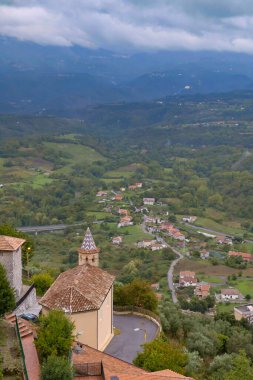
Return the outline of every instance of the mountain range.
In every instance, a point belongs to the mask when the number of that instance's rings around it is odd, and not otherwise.
[[[252,56],[243,54],[208,52],[183,52],[179,51],[121,54],[100,49],[94,50],[77,46],[67,47],[61,47],[43,46],[28,42],[2,37],[0,41],[0,112],[17,113],[45,113],[78,112],[89,105],[128,102],[148,101],[168,96],[219,93],[224,93],[237,90],[253,90]]]

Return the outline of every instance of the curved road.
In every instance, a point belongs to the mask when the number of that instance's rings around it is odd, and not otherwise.
[[[168,246],[178,257],[177,259],[173,260],[170,266],[167,276],[168,282],[168,286],[171,291],[172,299],[174,303],[176,303],[178,302],[177,298],[176,293],[173,282],[173,275],[174,269],[177,264],[184,256],[172,246]]]
[[[124,314],[119,315],[114,313],[113,318],[113,324],[120,332],[120,334],[114,336],[112,340],[106,348],[104,352],[127,362],[132,363],[132,362],[139,352],[144,351],[142,346],[145,342],[149,342],[155,339],[160,328],[152,321],[144,317],[128,314],[124,315]]]

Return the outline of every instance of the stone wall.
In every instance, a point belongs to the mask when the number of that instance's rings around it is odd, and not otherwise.
[[[16,297],[17,299],[20,296],[22,287],[22,263],[21,246],[17,251],[9,252],[4,251],[0,251],[0,262],[5,268],[7,272],[7,276],[10,283],[13,288],[15,289]]]
[[[36,290],[37,289],[33,288],[21,304],[15,309],[14,313],[17,315],[19,315],[26,312],[29,308],[36,307],[36,306],[39,307],[38,303],[37,302],[36,294]]]

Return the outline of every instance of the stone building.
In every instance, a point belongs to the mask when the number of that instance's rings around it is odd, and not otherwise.
[[[22,282],[22,246],[26,240],[23,239],[7,236],[0,235],[0,263],[5,267],[8,279],[11,285],[15,292],[16,302],[16,307],[13,312],[17,315],[27,312],[32,313],[38,315],[40,311],[41,307],[37,304],[36,291],[33,285],[24,285]]]
[[[22,289],[22,256],[21,249],[22,245],[25,241],[25,240],[8,236],[4,236],[0,235],[0,263],[5,267],[7,274],[8,279],[12,287],[15,291],[16,299],[20,297]]]
[[[113,276],[99,268],[99,249],[97,248],[89,228],[88,228],[79,252],[79,265],[60,274],[53,284],[41,299],[42,311],[45,315],[51,309],[56,309],[64,311],[71,319],[75,325],[75,334],[79,341],[101,351],[105,349],[113,336],[113,290],[114,276]]]

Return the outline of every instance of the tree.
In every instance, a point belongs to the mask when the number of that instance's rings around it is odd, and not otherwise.
[[[140,279],[134,279],[131,283],[121,286],[115,287],[114,299],[114,303],[121,306],[128,305],[140,307],[145,309],[150,310],[155,312],[157,308],[158,302],[156,297],[148,282]]]
[[[54,280],[52,276],[48,273],[40,273],[32,276],[31,280],[31,284],[32,283],[35,285],[36,289],[38,295],[42,296],[46,291],[52,284]]]
[[[48,315],[40,317],[40,326],[38,332],[38,338],[36,341],[36,346],[42,359],[45,359],[52,355],[59,356],[67,356],[73,342],[73,336],[74,324],[65,315],[62,311],[56,310],[51,310]]]
[[[247,358],[245,353],[244,352],[240,352],[240,354],[236,356],[235,361],[234,359],[233,366],[234,368],[232,369],[225,375],[224,380],[235,380],[242,379],[253,380],[253,369],[250,364],[250,360]]]
[[[166,341],[161,338],[159,338],[151,342],[144,344],[144,351],[138,354],[133,363],[137,366],[149,371],[157,371],[166,369],[170,369],[174,371],[179,373],[184,374],[185,370],[184,369],[188,361],[188,357],[181,346],[174,343],[172,344]]]
[[[8,280],[5,268],[0,263],[0,316],[2,316],[6,313],[13,310],[16,304],[15,299],[14,290],[12,289]]]
[[[72,380],[73,378],[73,371],[68,360],[64,358],[60,357],[53,356],[49,356],[47,360],[43,363],[41,371],[41,380]]]

